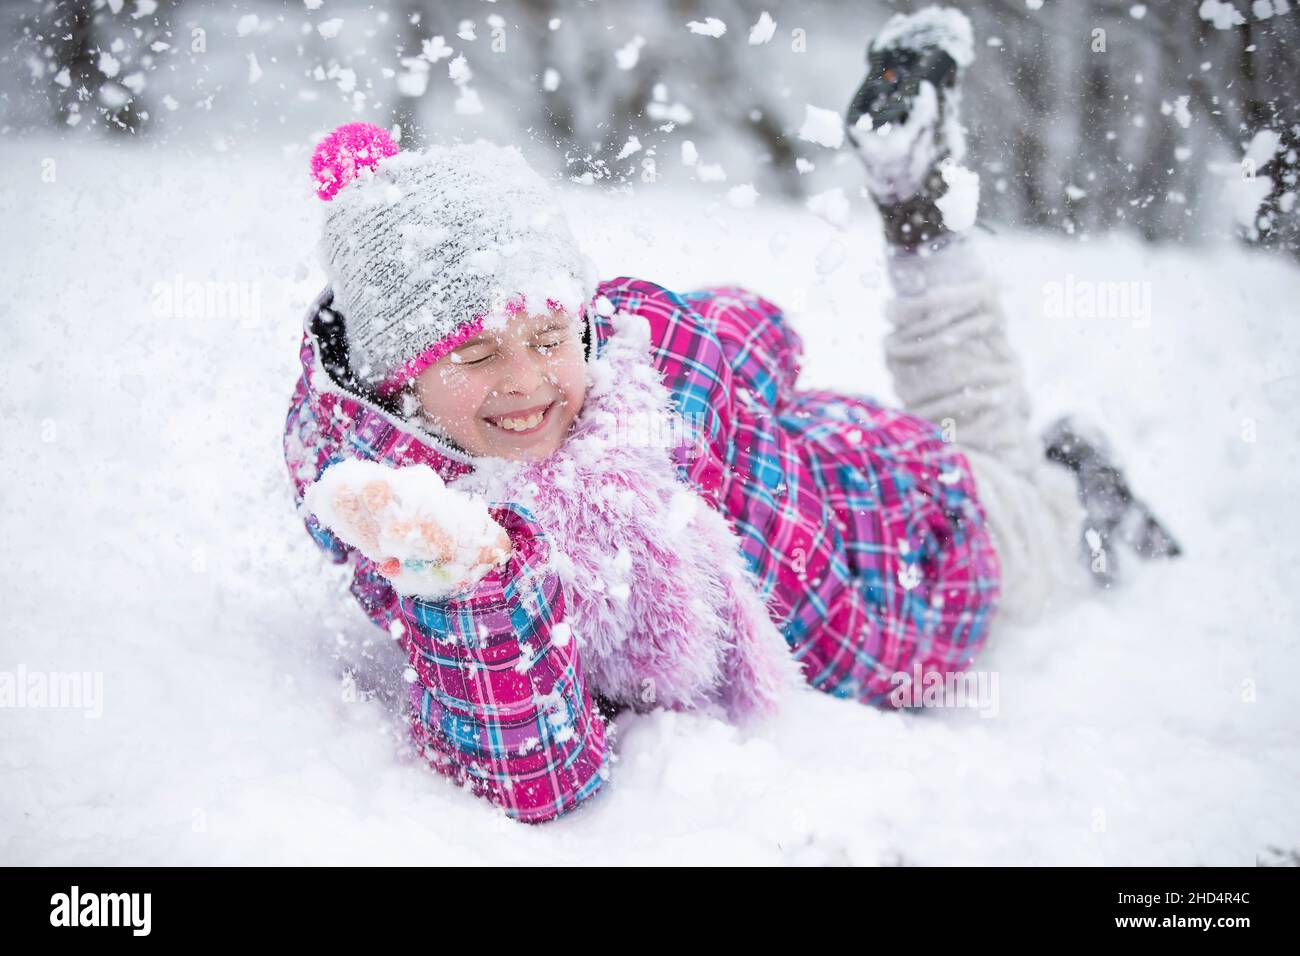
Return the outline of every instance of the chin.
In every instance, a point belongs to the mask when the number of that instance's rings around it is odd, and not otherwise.
[[[518,456],[523,460],[533,460],[542,459],[548,457],[557,449],[558,445],[554,443],[551,443],[546,446],[537,448],[529,448]]]

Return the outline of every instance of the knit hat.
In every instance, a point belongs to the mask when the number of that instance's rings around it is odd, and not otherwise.
[[[329,202],[319,251],[334,293],[332,307],[344,316],[352,372],[384,397],[393,393],[455,347],[486,329],[502,327],[516,312],[562,307],[570,316],[581,316],[595,295],[595,268],[579,248],[553,192],[515,146],[500,147],[483,140],[401,153],[385,131],[367,123],[352,123],[338,128],[318,144],[311,163],[319,197]]]

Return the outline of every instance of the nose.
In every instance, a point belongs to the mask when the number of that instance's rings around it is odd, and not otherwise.
[[[532,349],[513,347],[506,350],[503,374],[499,390],[509,394],[532,395],[544,381],[543,366],[545,360]]]

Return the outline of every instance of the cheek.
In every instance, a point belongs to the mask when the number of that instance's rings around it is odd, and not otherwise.
[[[444,374],[422,394],[422,404],[426,415],[451,426],[471,423],[477,419],[477,412],[485,400],[489,390],[485,384],[476,380],[475,376],[459,369]]]
[[[577,414],[585,397],[587,367],[580,354],[576,358],[565,360],[554,371],[557,390],[566,398],[566,412],[573,416]]]

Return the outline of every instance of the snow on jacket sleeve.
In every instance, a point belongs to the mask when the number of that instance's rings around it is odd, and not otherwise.
[[[607,747],[604,721],[586,688],[577,645],[565,620],[566,594],[551,563],[551,542],[526,507],[509,503],[490,508],[493,516],[506,530],[514,549],[510,560],[481,579],[470,592],[442,601],[400,597],[401,616],[411,630],[409,658],[417,679],[412,686],[412,732],[436,768],[501,807],[510,818],[532,823],[551,820],[571,810],[594,794],[604,783]]]

